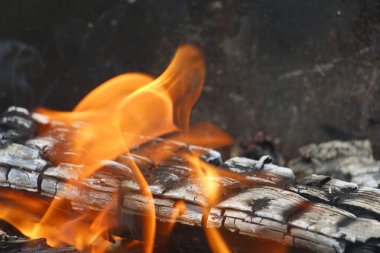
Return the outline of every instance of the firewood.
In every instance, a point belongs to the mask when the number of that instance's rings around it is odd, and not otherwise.
[[[130,215],[141,216],[147,214],[148,200],[141,192],[128,165],[128,159],[134,159],[146,176],[153,194],[157,220],[161,222],[171,222],[173,212],[177,211],[175,205],[179,199],[186,202],[186,211],[177,217],[176,222],[192,227],[215,227],[232,233],[271,241],[294,248],[308,249],[314,252],[344,252],[356,246],[372,244],[380,238],[380,190],[368,187],[359,187],[355,184],[342,181],[323,176],[313,175],[300,184],[294,184],[294,176],[290,169],[270,164],[265,157],[260,161],[243,158],[233,158],[220,165],[225,169],[243,175],[246,180],[242,182],[236,179],[225,176],[215,180],[220,189],[219,203],[211,208],[208,204],[199,178],[190,172],[192,168],[187,166],[186,161],[168,160],[156,165],[146,157],[131,154],[122,156],[116,161],[105,163],[105,167],[83,182],[81,187],[68,183],[78,178],[76,166],[68,164],[53,166],[43,160],[43,153],[50,141],[46,139],[39,138],[30,140],[25,144],[10,144],[0,152],[1,169],[0,180],[2,186],[36,192],[47,196],[64,198],[71,201],[74,209],[79,210],[88,209],[99,210],[111,202],[115,213],[121,213],[121,217]],[[122,229],[127,230],[128,224],[119,223]],[[115,192],[124,197],[115,198]],[[203,208],[207,208],[207,213],[202,212]],[[215,150],[211,153],[215,156]],[[377,250],[379,245],[375,244]]]
[[[141,218],[149,214],[148,210],[152,203],[142,192],[148,189],[141,189],[136,180],[130,165],[132,160],[140,169],[147,181],[154,198],[155,215],[158,222],[157,237],[161,236],[160,226],[174,222],[181,231],[172,235],[176,238],[182,238],[176,246],[176,251],[195,251],[194,243],[183,243],[189,240],[206,241],[199,231],[215,228],[220,229],[233,252],[251,252],[253,247],[269,244],[302,252],[359,252],[364,249],[368,252],[378,252],[380,248],[380,190],[369,187],[361,187],[356,184],[321,175],[312,174],[302,182],[295,183],[295,177],[291,169],[272,164],[270,158],[265,156],[258,161],[245,158],[235,157],[223,163],[218,152],[180,143],[157,139],[146,145],[162,144],[170,146],[175,152],[169,158],[159,162],[153,161],[148,153],[143,156],[138,147],[129,154],[123,155],[113,161],[104,161],[102,168],[84,181],[79,179],[77,166],[65,163],[53,165],[45,157],[54,147],[54,138],[36,137],[22,143],[9,142],[0,152],[0,185],[4,187],[34,192],[41,195],[61,198],[70,201],[74,210],[99,210],[111,204],[111,211],[119,221],[117,229],[109,232],[135,239],[140,239]],[[223,173],[212,181],[218,188],[217,203],[211,205],[207,200],[205,185],[201,183],[203,179],[193,173],[194,167],[183,154],[199,154],[199,150],[203,151],[202,159],[217,165]],[[182,201],[186,207],[183,212],[177,206],[178,201]],[[178,214],[176,221],[172,219],[174,213]],[[157,240],[158,250],[161,240]],[[264,247],[263,252],[269,249]]]

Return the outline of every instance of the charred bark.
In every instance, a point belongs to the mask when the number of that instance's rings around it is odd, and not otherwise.
[[[153,161],[148,152],[142,152],[138,147],[129,154],[123,155],[114,161],[104,161],[104,167],[84,181],[79,181],[78,168],[70,164],[60,164],[53,166],[45,157],[51,150],[54,140],[47,138],[35,138],[22,143],[10,142],[0,150],[0,183],[2,187],[35,192],[45,196],[62,198],[70,201],[74,210],[99,210],[108,205],[112,205],[112,211],[117,217],[119,226],[117,230],[111,232],[141,240],[141,218],[148,213],[152,203],[142,192],[148,189],[141,189],[134,176],[130,162],[137,164],[147,180],[154,199],[155,215],[158,222],[157,237],[160,238],[160,228],[172,222],[176,223],[176,232],[171,235],[178,243],[169,245],[179,252],[199,250],[197,246],[207,249],[204,236],[200,232],[215,228],[221,231],[233,252],[251,252],[253,247],[258,251],[266,252],[280,248],[303,252],[357,252],[361,250],[368,252],[378,252],[380,248],[380,190],[369,187],[360,187],[356,184],[318,175],[312,175],[306,178],[304,182],[295,183],[295,177],[291,169],[277,166],[272,164],[269,157],[262,157],[259,161],[236,157],[223,163],[218,152],[174,142],[157,139],[145,145],[144,150],[159,143],[163,150],[171,150],[172,154],[165,160],[158,163]],[[207,201],[206,190],[201,178],[195,173],[191,163],[184,159],[184,154],[203,153],[202,158],[206,161],[217,165],[225,172],[233,172],[239,177],[224,172],[220,177],[210,179],[218,188],[218,202],[211,207]],[[177,206],[178,201],[185,203],[186,209],[181,211]],[[161,250],[161,241],[157,239],[157,251]],[[179,216],[173,221],[173,214]]]
[[[124,155],[115,161],[109,161],[106,166],[78,186],[68,183],[78,178],[78,171],[75,166],[67,164],[52,166],[42,158],[51,143],[48,139],[37,138],[29,140],[25,145],[13,143],[2,149],[0,156],[1,167],[0,180],[2,186],[35,192],[52,197],[59,197],[71,201],[73,209],[78,210],[88,209],[99,210],[107,204],[112,204],[114,212],[118,214],[120,219],[119,225],[123,233],[138,238],[139,218],[147,213],[149,199],[144,196],[127,164],[132,159],[137,163],[147,179],[154,197],[156,219],[161,223],[172,222],[173,213],[178,212],[176,204],[180,199],[186,203],[186,211],[178,215],[175,222],[191,229],[216,227],[229,237],[240,238],[246,242],[248,237],[255,241],[271,242],[294,249],[307,250],[314,252],[345,252],[357,247],[372,247],[374,251],[379,250],[380,224],[380,190],[368,187],[359,187],[355,184],[333,179],[329,177],[313,175],[307,178],[304,183],[294,184],[294,175],[290,169],[271,164],[266,156],[259,161],[243,158],[232,158],[219,166],[239,174],[246,180],[240,181],[234,177],[222,176],[213,181],[219,188],[219,203],[214,206],[208,206],[204,189],[198,177],[193,172],[187,161],[172,157],[156,165],[147,157],[142,157],[137,154]],[[219,161],[219,155],[214,150],[204,155],[205,159]],[[239,247],[239,239],[231,241],[231,247],[238,252],[246,251]],[[196,147],[180,147],[181,152],[193,152]],[[131,216],[135,222],[131,224]],[[177,145],[169,142],[168,145]]]

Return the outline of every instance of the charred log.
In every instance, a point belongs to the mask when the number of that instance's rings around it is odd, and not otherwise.
[[[200,232],[215,228],[221,231],[234,252],[246,252],[261,245],[264,251],[268,252],[266,245],[303,252],[355,252],[364,248],[369,252],[378,252],[380,248],[380,190],[369,187],[361,187],[356,184],[343,181],[324,176],[312,175],[300,183],[295,183],[295,177],[291,169],[274,165],[269,158],[264,156],[259,161],[236,157],[222,163],[218,152],[184,144],[156,139],[146,145],[159,145],[172,152],[168,158],[157,163],[146,153],[137,148],[130,154],[123,155],[114,161],[104,161],[104,167],[85,180],[79,180],[78,168],[71,164],[58,164],[53,166],[45,157],[53,145],[54,140],[47,138],[34,138],[22,143],[8,143],[0,152],[0,182],[2,187],[35,192],[41,195],[65,199],[70,202],[74,210],[100,210],[106,205],[112,205],[111,211],[118,220],[119,227],[109,232],[140,240],[141,218],[148,214],[154,204],[155,216],[159,224],[156,238],[160,237],[161,227],[171,223],[177,224],[175,229],[182,231],[171,235],[181,239],[176,251],[194,251],[195,243],[186,244],[181,242],[188,240],[188,233],[192,234],[192,240],[205,243],[205,239]],[[224,172],[220,177],[209,179],[219,188],[216,205],[210,206],[207,200],[206,190],[201,178],[195,173],[191,163],[185,159],[183,154],[202,154],[203,159],[218,165]],[[145,189],[141,189],[135,178],[131,165],[132,161],[137,164],[147,180],[154,198],[153,202],[142,193]],[[181,211],[177,205],[180,200],[187,207]],[[160,250],[161,241],[157,239],[157,251]],[[232,171],[237,177],[231,176]]]
[[[377,251],[380,232],[380,190],[367,187],[358,187],[356,184],[314,175],[305,180],[305,184],[294,184],[294,176],[291,170],[268,163],[265,157],[260,161],[243,158],[233,158],[223,164],[224,169],[244,174],[245,182],[225,176],[214,180],[220,187],[219,205],[209,207],[200,180],[190,172],[192,168],[180,159],[168,160],[156,165],[147,158],[132,154],[123,156],[113,163],[109,162],[105,167],[86,180],[80,183],[81,187],[68,183],[79,178],[76,166],[65,164],[50,166],[42,159],[47,140],[35,139],[29,141],[27,145],[12,144],[3,149],[1,154],[2,172],[0,178],[2,186],[36,192],[47,196],[64,198],[71,201],[73,209],[79,210],[88,209],[98,210],[112,202],[114,212],[120,215],[120,228],[129,235],[139,237],[134,231],[140,226],[137,218],[146,214],[149,207],[149,201],[141,192],[128,165],[128,160],[133,159],[143,171],[150,185],[150,189],[154,196],[156,219],[162,223],[172,222],[173,213],[180,211],[175,209],[177,201],[181,200],[186,203],[186,211],[177,216],[176,222],[191,228],[205,228],[216,227],[229,235],[274,242],[280,245],[297,249],[308,249],[314,252],[345,252],[352,248],[369,243],[374,244]],[[132,215],[136,221],[133,226],[130,223]],[[243,250],[231,244],[237,251]],[[123,171],[115,176],[115,171]],[[115,198],[116,191],[120,197]]]

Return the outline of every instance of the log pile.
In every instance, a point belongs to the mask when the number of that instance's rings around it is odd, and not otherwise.
[[[273,165],[269,157],[264,156],[259,160],[235,157],[223,162],[218,152],[180,143],[157,139],[147,144],[153,146],[159,144],[176,151],[166,160],[156,163],[144,151],[144,157],[137,148],[130,154],[123,155],[114,161],[104,161],[104,167],[77,186],[67,183],[78,179],[78,168],[70,164],[51,164],[45,157],[54,147],[54,139],[45,137],[9,138],[4,134],[3,145],[0,151],[0,183],[2,187],[35,192],[45,196],[63,198],[70,201],[74,210],[99,210],[110,203],[119,220],[118,235],[139,238],[140,217],[146,216],[150,201],[143,193],[130,167],[131,161],[137,164],[147,180],[154,199],[156,218],[160,225],[172,221],[173,213],[179,214],[175,221],[185,237],[181,241],[190,240],[187,236],[191,231],[193,239],[202,236],[201,231],[216,227],[222,232],[233,252],[252,252],[252,245],[269,243],[301,252],[380,252],[380,190],[337,179],[324,175],[310,174],[301,182],[296,182],[292,169]],[[216,165],[227,172],[232,172],[240,177],[226,175],[211,179],[220,188],[217,205],[209,206],[201,179],[194,173],[190,163],[182,157],[184,153],[193,154],[201,151],[203,161]],[[189,251],[189,246],[183,243],[175,247],[177,251]],[[182,213],[175,204],[183,200],[187,209]],[[12,116],[12,110],[7,110],[8,122]],[[11,127],[4,128],[3,132],[10,131]],[[177,233],[173,236],[182,237],[181,233]],[[14,116],[20,117],[18,109]],[[27,113],[22,116],[28,120]],[[157,232],[159,237],[160,231],[159,226]]]

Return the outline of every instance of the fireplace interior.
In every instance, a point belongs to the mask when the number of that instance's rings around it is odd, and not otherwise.
[[[0,1],[0,164],[0,252],[298,252],[380,252],[380,57],[380,3],[374,0],[348,1],[206,0],[155,0],[29,1]]]

